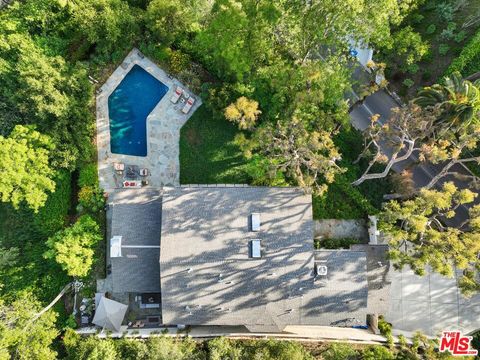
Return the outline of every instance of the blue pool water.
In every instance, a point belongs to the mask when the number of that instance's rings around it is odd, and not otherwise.
[[[168,91],[168,87],[159,81],[138,65],[134,65],[132,68],[108,98],[108,103],[110,126],[110,140],[111,152],[121,154],[137,156],[147,156],[147,150],[146,119],[149,114]]]

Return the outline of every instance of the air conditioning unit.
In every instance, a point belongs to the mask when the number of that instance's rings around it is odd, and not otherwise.
[[[317,264],[316,267],[316,275],[319,276],[326,276],[328,271],[328,269],[326,265],[321,265]]]

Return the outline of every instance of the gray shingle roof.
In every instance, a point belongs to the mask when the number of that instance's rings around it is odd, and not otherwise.
[[[109,203],[111,207],[112,215],[111,236],[122,236],[122,246],[150,246],[150,248],[122,247],[122,257],[116,258],[111,258],[113,286],[113,292],[160,292],[160,275],[159,258],[160,254],[161,200],[160,191],[152,189],[130,189],[126,190],[117,190],[110,195]]]
[[[348,252],[326,251],[316,255],[328,263],[329,273],[326,282],[314,281],[313,223],[312,218],[311,196],[296,188],[234,187],[181,187],[167,190],[163,197],[160,263],[162,296],[162,315],[164,324],[242,325],[283,329],[285,325],[305,324],[328,325],[350,318],[357,318],[364,324],[367,304],[366,258],[364,252]],[[252,239],[262,239],[262,259],[249,258],[248,243]],[[250,232],[249,217],[254,212],[260,213],[261,227],[260,232]]]
[[[364,251],[367,255],[367,270],[368,292],[368,309],[369,313],[383,314],[384,316],[389,310],[389,303],[391,288],[390,262],[387,257],[388,249],[388,245],[376,245],[358,244],[352,246],[351,249],[355,251]]]

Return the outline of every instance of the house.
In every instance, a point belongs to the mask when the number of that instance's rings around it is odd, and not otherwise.
[[[165,188],[162,192],[152,189],[139,189],[117,190],[110,197],[109,260],[111,264],[112,294],[132,293],[140,301],[149,298],[157,299],[162,325],[242,325],[253,332],[280,332],[288,325],[313,325],[344,326],[365,325],[368,311],[369,286],[367,272],[367,256],[365,250],[313,250],[312,196],[297,188],[287,188],[214,185],[196,186]]]

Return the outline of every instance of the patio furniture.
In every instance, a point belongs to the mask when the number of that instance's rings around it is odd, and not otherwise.
[[[128,165],[126,171],[126,178],[132,180],[136,180],[138,172],[138,167],[134,165]]]
[[[178,85],[173,95],[170,100],[172,103],[176,104],[180,98],[183,92],[183,89],[180,87]]]
[[[139,188],[143,185],[142,184],[140,181],[130,180],[132,181],[125,180],[127,181],[123,181],[123,187],[126,188]]]
[[[190,97],[187,101],[185,105],[182,110],[183,113],[186,114],[189,112],[195,102],[195,99],[192,97]]]
[[[138,320],[134,322],[131,327],[134,328],[141,328],[145,326],[144,322],[140,320]]]
[[[147,168],[141,168],[139,171],[140,176],[144,177],[149,175],[149,172]]]
[[[116,163],[116,162],[112,165],[114,165],[114,168],[117,173],[118,174],[122,174],[125,168],[125,164],[123,163]]]

